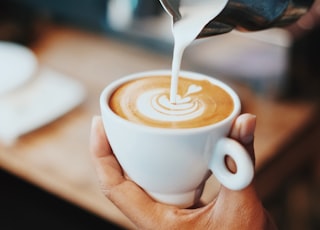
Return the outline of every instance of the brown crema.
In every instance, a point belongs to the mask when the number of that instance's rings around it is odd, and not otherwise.
[[[223,120],[231,114],[234,108],[234,104],[232,98],[225,90],[218,86],[213,84],[207,80],[199,80],[183,77],[179,77],[178,94],[184,100],[174,105],[162,102],[169,101],[170,95],[171,76],[152,76],[133,80],[125,83],[116,89],[111,96],[108,103],[114,113],[123,118],[132,122],[148,126],[164,128],[192,128],[201,127],[213,124]]]

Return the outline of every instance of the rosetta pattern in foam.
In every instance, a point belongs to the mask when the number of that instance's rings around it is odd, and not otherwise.
[[[205,110],[206,105],[200,100],[191,96],[193,95],[191,94],[201,91],[201,86],[191,85],[188,90],[187,94],[182,97],[181,95],[177,95],[175,104],[170,103],[168,96],[167,89],[156,89],[144,92],[138,97],[136,103],[138,111],[145,116],[153,120],[174,122],[181,121],[191,120],[202,115]]]
[[[179,79],[179,87],[176,103],[170,103],[170,76],[156,76],[137,79],[127,82],[120,86],[112,95],[109,101],[110,108],[118,115],[123,118],[132,122],[156,127],[171,128],[189,128],[205,126],[218,122],[226,118],[233,111],[233,101],[229,94],[218,86],[213,84],[206,80],[198,80],[181,77]]]

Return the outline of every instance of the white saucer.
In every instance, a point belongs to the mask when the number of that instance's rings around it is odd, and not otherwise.
[[[83,102],[86,96],[86,89],[81,83],[66,75],[44,66],[40,66],[34,79],[20,89],[9,93],[0,97],[0,144],[11,145],[21,136],[50,123],[70,111]]]
[[[21,45],[16,44],[10,42],[0,41],[0,96],[4,94],[17,88],[27,82],[34,74],[37,69],[38,64],[37,59],[33,52],[29,49]]]

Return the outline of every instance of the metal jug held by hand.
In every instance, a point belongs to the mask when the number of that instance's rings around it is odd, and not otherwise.
[[[284,27],[298,20],[302,15],[306,13],[314,1],[315,0],[229,0],[224,8],[217,17],[216,17],[206,25],[200,33],[198,37],[205,37],[229,32],[234,29],[249,31],[254,31],[261,30],[273,27]],[[173,23],[181,19],[181,15],[179,11],[179,8],[183,0],[160,0],[163,6],[169,14],[171,14],[173,18]]]

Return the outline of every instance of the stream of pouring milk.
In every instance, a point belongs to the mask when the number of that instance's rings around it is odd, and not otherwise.
[[[181,0],[180,8],[179,10],[182,16],[180,20],[174,23],[172,29],[174,40],[174,47],[172,65],[171,87],[170,92],[170,103],[175,104],[176,102],[178,83],[178,78],[180,70],[181,61],[185,48],[189,45],[194,41],[206,24],[216,17],[223,9],[228,1],[229,0]]]

